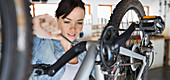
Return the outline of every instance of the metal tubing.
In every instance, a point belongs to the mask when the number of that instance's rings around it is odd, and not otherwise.
[[[137,80],[141,80],[141,77],[143,72],[146,65],[146,61],[144,60],[143,59],[143,64],[137,77]]]
[[[95,74],[96,80],[104,80],[104,74],[102,73],[101,66],[100,64],[96,64],[95,67]],[[98,54],[96,58],[96,61],[100,61],[100,55]]]
[[[97,46],[95,45],[90,45],[88,49],[88,51],[83,61],[81,66],[80,67],[78,73],[76,75],[75,80],[88,80],[89,78],[89,76],[94,66],[95,60],[97,53]]]
[[[129,50],[122,47],[120,47],[120,54],[124,55],[138,59],[143,60],[143,64],[137,77],[137,80],[140,80],[141,77],[143,72],[146,65],[146,57],[134,52]]]
[[[122,47],[120,47],[120,54],[124,55],[138,59],[143,60],[147,59],[146,58],[146,57],[135,52],[134,52]]]
[[[104,74],[103,74],[101,69],[101,65],[95,65],[95,68],[96,80],[104,80]]]

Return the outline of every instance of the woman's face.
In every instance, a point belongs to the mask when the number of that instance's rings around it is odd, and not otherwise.
[[[85,13],[83,9],[79,7],[75,7],[77,8],[74,8],[68,16],[65,17],[67,18],[62,19],[63,16],[60,16],[58,20],[61,31],[62,34],[67,38],[72,41],[74,41],[77,37],[81,31],[83,27],[83,22]]]

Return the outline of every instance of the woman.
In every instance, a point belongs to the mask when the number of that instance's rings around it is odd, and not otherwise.
[[[35,36],[34,40],[33,57],[32,64],[52,64],[56,62],[64,53],[72,47],[71,43],[70,43],[61,36],[58,34],[62,34],[63,35],[71,41],[75,41],[75,40],[80,33],[83,27],[83,21],[85,14],[85,10],[84,3],[80,0],[62,0],[59,4],[58,8],[56,11],[56,17],[55,19],[48,15],[48,14],[37,16],[33,19],[33,33],[37,36]],[[63,67],[52,77],[51,77],[47,75],[35,76],[35,73],[32,74],[29,79],[32,80],[73,80],[82,61],[85,55],[85,52],[71,60]]]

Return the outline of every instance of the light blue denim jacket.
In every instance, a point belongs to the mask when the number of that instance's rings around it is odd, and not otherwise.
[[[34,38],[34,42],[33,53],[32,64],[43,64],[41,63],[48,64],[54,64],[65,52],[63,47],[62,46],[60,41],[59,40],[47,39],[41,39],[35,36]],[[52,77],[51,77],[47,75],[36,76],[35,74],[35,70],[34,70],[29,79],[30,80],[60,80],[60,79],[64,73],[65,71],[65,66],[64,66]],[[86,52],[84,52],[78,56],[78,59],[82,62],[86,54]],[[94,71],[93,72],[94,74]]]

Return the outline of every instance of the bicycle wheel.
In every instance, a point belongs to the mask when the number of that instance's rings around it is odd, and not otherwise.
[[[145,14],[142,4],[141,5],[140,1],[136,0],[123,0],[119,2],[114,10],[112,16],[111,14],[110,20],[108,24],[108,26],[111,25],[117,28],[118,32],[117,31],[117,35],[115,35],[115,37],[119,35],[120,35],[126,31],[132,22],[138,24],[139,24],[139,22],[142,16],[145,16]],[[117,80],[136,80],[136,78],[138,74],[138,69],[140,69],[140,65],[133,66],[133,69],[130,65],[122,66],[120,65],[120,70],[118,74]],[[134,32],[133,32],[131,36],[124,46],[125,47],[131,50],[135,45],[136,44],[140,44],[140,40],[141,41],[143,35],[142,30],[141,32],[139,28],[136,28]],[[119,55],[122,57],[120,57],[122,61],[120,64],[122,64],[130,63],[130,58],[125,56]],[[138,53],[140,53],[140,49],[137,48],[139,47],[135,47],[134,51]],[[135,59],[133,59],[133,63],[136,64],[140,63],[140,61]],[[145,77],[144,75],[143,78]],[[143,54],[142,52],[141,54]]]
[[[29,4],[28,0],[0,0],[0,20],[2,28],[1,30],[2,32],[2,51],[0,61],[0,80],[23,80],[27,79],[31,71],[31,64],[32,46],[32,37],[31,16],[29,12]]]

